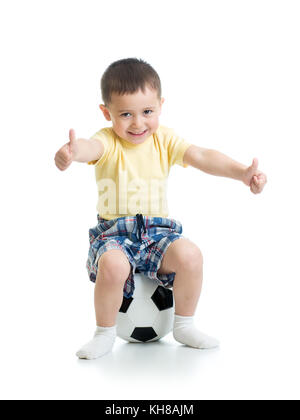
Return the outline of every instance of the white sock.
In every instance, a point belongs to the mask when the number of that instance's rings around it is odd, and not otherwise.
[[[219,346],[219,342],[217,340],[202,333],[194,326],[193,321],[193,316],[183,316],[175,315],[174,320],[173,335],[176,341],[191,347],[202,349],[207,349],[214,348]]]
[[[84,359],[95,359],[102,356],[111,351],[112,348],[115,341],[116,335],[116,326],[110,327],[103,327],[97,326],[94,336],[94,338],[81,348],[76,354],[79,358]]]

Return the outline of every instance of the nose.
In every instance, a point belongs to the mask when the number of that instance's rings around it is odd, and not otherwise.
[[[142,118],[139,116],[135,116],[132,121],[132,127],[133,127],[137,129],[142,127]]]

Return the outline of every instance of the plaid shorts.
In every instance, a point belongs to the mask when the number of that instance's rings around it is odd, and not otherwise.
[[[109,220],[103,219],[98,214],[98,225],[89,230],[89,237],[90,245],[87,263],[86,264],[90,280],[95,283],[97,274],[99,257],[107,251],[114,249],[121,250],[126,256],[131,266],[130,274],[125,283],[123,293],[126,298],[132,297],[134,290],[134,275],[135,271],[139,272],[146,276],[156,280],[161,285],[167,288],[171,288],[173,284],[175,273],[165,274],[158,274],[162,259],[169,245],[174,241],[182,237],[182,227],[181,223],[173,219],[138,215],[129,217],[128,216]]]

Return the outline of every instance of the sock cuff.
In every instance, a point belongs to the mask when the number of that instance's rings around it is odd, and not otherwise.
[[[184,316],[176,315],[175,313],[174,318],[174,322],[187,323],[192,323],[194,319],[194,316]]]
[[[105,333],[111,335],[115,335],[116,333],[116,325],[115,325],[111,327],[107,327],[97,326],[96,328],[95,335],[102,334],[100,333]]]

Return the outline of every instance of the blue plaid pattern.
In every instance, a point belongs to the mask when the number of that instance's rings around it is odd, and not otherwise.
[[[142,232],[141,242],[139,239],[138,225],[136,217],[123,217],[111,220],[102,219],[98,214],[98,225],[89,230],[89,236],[90,246],[86,266],[88,271],[89,277],[92,282],[96,281],[98,265],[98,261],[102,254],[109,250],[116,249],[123,251],[127,257],[131,265],[131,271],[129,276],[125,283],[123,293],[126,298],[132,297],[134,290],[134,272],[138,271],[146,276],[157,280],[158,284],[168,288],[172,287],[175,275],[175,273],[165,274],[166,275],[157,274],[163,257],[169,245],[174,241],[182,237],[182,227],[181,223],[173,219],[156,217],[143,216],[146,232]]]

